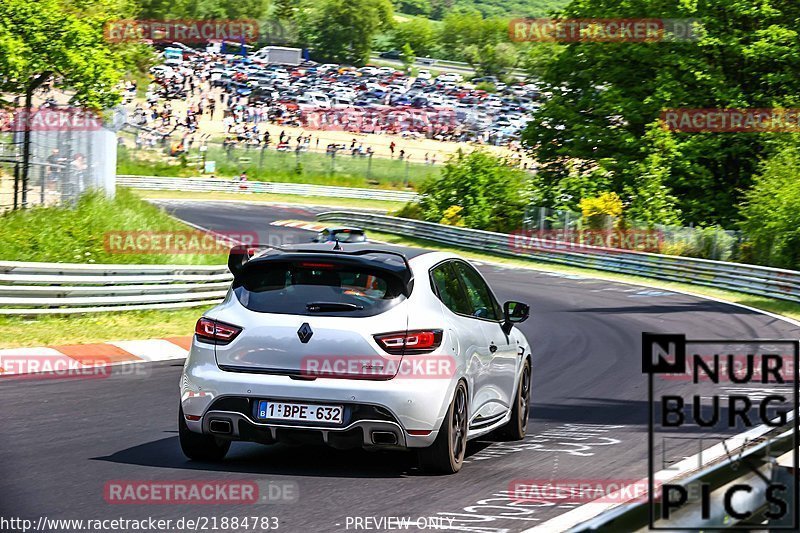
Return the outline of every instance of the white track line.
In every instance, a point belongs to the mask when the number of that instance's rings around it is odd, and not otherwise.
[[[590,502],[523,532],[543,532],[566,531],[622,503],[591,501]],[[710,296],[694,293],[680,289],[667,288],[642,282],[623,281],[590,275],[570,274],[582,278],[623,284],[638,287],[647,287],[730,305],[765,315],[788,323],[800,327],[800,322],[794,319],[749,306]],[[673,467],[655,473],[655,479],[663,483],[692,471],[700,458],[705,458],[704,464],[716,460],[726,454],[724,443],[719,443],[678,463]],[[734,450],[742,446],[746,441],[775,428],[762,425],[732,437],[725,442],[728,450]],[[524,269],[547,273],[560,273],[556,271],[531,266],[511,265],[483,259],[476,262],[502,268]],[[205,229],[197,225],[191,224],[199,229]]]
[[[697,469],[698,464],[706,465],[723,457],[743,446],[746,442],[775,429],[765,424],[736,435],[721,443],[711,446],[697,454],[686,458],[673,466],[655,473],[654,478],[657,483],[665,483],[683,476]],[[623,504],[607,496],[600,499],[582,505],[532,528],[527,529],[521,533],[567,531],[613,508]],[[678,289],[660,288],[663,290],[738,307],[780,320],[796,326],[800,327],[800,322],[794,319],[745,305],[710,296],[702,295]],[[597,278],[586,276],[586,278],[632,285],[638,285],[636,283],[604,278]],[[636,494],[635,485],[631,485],[622,491],[627,490],[631,493]],[[545,272],[550,272],[530,267],[522,267]],[[638,483],[647,483],[649,479],[645,478]],[[656,286],[642,284],[641,286],[661,288]],[[494,265],[507,267],[507,265],[493,263]],[[602,499],[612,501],[598,501]]]

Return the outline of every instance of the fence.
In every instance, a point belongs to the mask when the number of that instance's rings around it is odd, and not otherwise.
[[[446,70],[470,76],[475,74],[474,69],[469,63],[456,61],[421,57],[417,57],[415,61],[415,66],[419,68],[431,68],[439,70]],[[507,69],[509,75],[520,80],[528,79],[529,74],[523,69],[515,68]],[[377,54],[371,54],[371,60],[382,62],[391,63],[397,65],[402,65],[402,61],[382,58]]]
[[[209,266],[92,265],[0,262],[0,314],[48,314],[188,307],[217,303],[225,294],[232,275],[223,266]],[[564,250],[568,245],[554,241],[539,243],[540,249],[527,251],[516,240],[518,236],[448,226],[420,221],[356,212],[333,211],[317,215],[320,221],[339,221],[381,231],[411,236],[440,243],[574,266],[713,287],[795,302],[800,302],[800,272],[739,264],[585,246],[579,251]]]
[[[218,303],[227,292],[232,276],[226,266],[99,265],[44,263],[0,262],[0,315],[25,315],[62,314],[190,307]]]
[[[27,180],[25,179],[24,156],[25,137],[23,131],[13,123],[13,112],[11,124],[0,121],[0,137],[0,210],[37,205],[51,205],[72,201],[89,188],[101,188],[113,196],[117,143],[115,131],[104,126],[89,127],[49,126],[51,122],[75,113],[74,108],[53,107],[35,109],[30,119],[29,157],[27,163]],[[37,120],[40,115],[46,116]]]
[[[587,246],[575,246],[570,243],[551,241],[537,241],[533,247],[526,240],[524,234],[513,235],[448,226],[432,223],[386,216],[358,213],[333,211],[318,215],[318,219],[324,221],[339,221],[381,231],[425,239],[436,242],[501,254],[528,258],[567,265],[711,287],[800,303],[800,272],[742,264]]]
[[[403,202],[408,202],[413,200],[417,197],[416,193],[405,191],[325,186],[291,183],[227,180],[207,178],[168,178],[153,176],[141,176],[121,175],[116,178],[119,185],[141,189],[241,193],[264,193],[363,199]]]
[[[245,170],[251,178],[290,181],[357,187],[379,185],[394,188],[412,187],[429,178],[438,176],[450,154],[420,147],[397,138],[394,156],[390,158],[389,145],[391,139],[374,135],[368,136],[356,134],[327,138],[324,132],[312,131],[304,132],[303,137],[311,138],[308,144],[302,143],[297,151],[296,132],[289,136],[288,146],[277,150],[278,136],[274,128],[270,145],[241,142],[220,143],[199,132],[185,137],[182,129],[167,137],[153,130],[139,129],[136,135],[129,131],[123,131],[118,170],[122,174],[139,174],[152,173],[154,168],[158,168],[161,175],[180,175],[188,170],[197,174],[235,176]],[[373,156],[366,153],[367,147],[374,150]],[[355,138],[354,152],[350,148]]]
[[[739,257],[742,232],[721,229],[716,227],[701,228],[659,224],[652,225],[638,221],[625,219],[624,224],[627,230],[648,230],[659,236],[660,251],[669,255],[678,255],[726,261]],[[525,211],[522,229],[532,231],[568,230],[573,231],[581,231],[586,225],[582,214],[566,210],[557,210],[536,206],[528,206]],[[609,231],[620,222],[610,215],[594,216],[594,225]]]

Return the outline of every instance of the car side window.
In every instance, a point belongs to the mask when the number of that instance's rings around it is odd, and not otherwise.
[[[437,265],[431,272],[431,278],[438,294],[439,298],[447,308],[456,313],[470,315],[472,314],[471,305],[464,292],[450,261]]]
[[[475,317],[493,320],[499,320],[498,310],[499,305],[493,296],[487,284],[476,270],[467,264],[460,261],[455,261],[453,267],[464,286],[469,303],[470,308],[468,314]]]

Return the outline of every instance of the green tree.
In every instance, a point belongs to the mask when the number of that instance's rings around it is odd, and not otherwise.
[[[752,108],[795,107],[800,97],[800,42],[795,21],[800,20],[800,2],[768,0],[754,4],[749,0],[706,0],[702,2],[664,2],[660,0],[574,0],[562,11],[566,18],[633,18],[642,16],[668,18],[694,18],[700,22],[696,41],[636,43],[575,42],[563,44],[551,60],[539,68],[545,90],[552,93],[530,123],[522,138],[539,164],[539,177],[549,191],[559,189],[558,184],[576,170],[583,175],[600,166],[607,172],[608,188],[624,196],[638,195],[642,170],[650,173],[654,187],[677,199],[685,222],[733,225],[739,215],[735,206],[750,185],[760,159],[770,154],[771,134],[733,133],[675,133],[668,153],[650,157],[664,148],[646,134],[655,127],[664,108]],[[640,211],[652,214],[652,207]]]
[[[411,66],[413,65],[416,59],[415,53],[413,49],[409,43],[405,43],[401,49],[401,60],[403,64],[404,68],[406,72],[410,71]]]
[[[431,12],[432,7],[429,0],[394,0],[393,3],[397,11],[409,15],[419,15],[427,17]]]
[[[54,0],[42,0],[35,3],[28,0],[3,0],[0,6],[0,95],[23,95],[32,88],[57,76],[64,87],[74,91],[76,100],[84,105],[98,110],[110,107],[119,102],[119,95],[115,88],[122,75],[121,70],[124,62],[119,47],[110,46],[103,37],[104,25],[121,14],[110,12],[121,4],[112,2],[97,2],[85,11],[79,9],[90,3],[81,1],[65,2]]]
[[[289,20],[293,18],[294,14],[294,9],[296,2],[289,0],[274,0],[272,8],[274,17],[280,20]]]
[[[486,18],[478,11],[470,9],[455,9],[448,12],[441,24],[441,30],[439,34],[439,39],[442,55],[448,58],[467,62],[466,50],[470,47],[476,46],[480,49],[487,45],[496,45],[503,42],[508,42],[508,20],[500,18]]]
[[[421,196],[420,205],[425,220],[433,222],[452,219],[454,215],[468,227],[472,228],[505,232],[510,232],[520,227],[525,207],[528,203],[528,179],[526,173],[509,165],[503,160],[482,151],[477,151],[467,155],[460,154],[447,163],[439,176],[424,183],[420,189]]]
[[[464,52],[466,59],[473,67],[478,76],[491,76],[503,77],[509,67],[513,67],[517,60],[517,52],[511,43],[504,43],[492,44],[488,43],[482,46],[474,45],[468,46]]]
[[[755,177],[753,186],[745,195],[745,201],[741,209],[743,219],[741,227],[745,234],[745,243],[743,247],[743,258],[750,261],[779,267],[795,269],[800,268],[800,170],[800,145],[793,143],[766,160],[761,167],[761,172]]]
[[[666,184],[669,179],[669,172],[675,160],[681,156],[677,149],[677,144],[674,134],[664,130],[657,124],[653,124],[644,135],[645,144],[642,149],[642,158],[631,178],[631,182],[625,185],[623,195],[628,203],[627,216],[630,220],[645,222],[651,226],[655,224],[677,224],[680,220],[680,212],[677,198],[671,194]]]
[[[400,23],[395,25],[391,32],[390,38],[391,48],[399,50],[404,44],[408,43],[417,54],[424,57],[429,56],[433,53],[437,46],[437,34],[432,25],[427,19],[416,19],[414,20]]]
[[[314,50],[315,57],[327,61],[357,65],[362,65],[368,60],[373,38],[378,31],[389,29],[392,21],[393,9],[389,0],[321,0],[308,4],[295,18],[298,24],[301,39]]]
[[[138,0],[141,9],[140,18],[165,19],[189,18],[196,19],[238,19],[249,18],[258,19],[265,14],[269,6],[269,0],[238,0],[231,2],[220,0]]]

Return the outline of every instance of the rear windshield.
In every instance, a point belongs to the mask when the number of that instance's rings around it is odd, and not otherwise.
[[[286,262],[260,265],[256,268],[247,269],[233,282],[233,290],[240,303],[248,309],[256,312],[327,316],[371,316],[384,312],[404,299],[400,280],[394,276],[379,270],[322,262]]]

